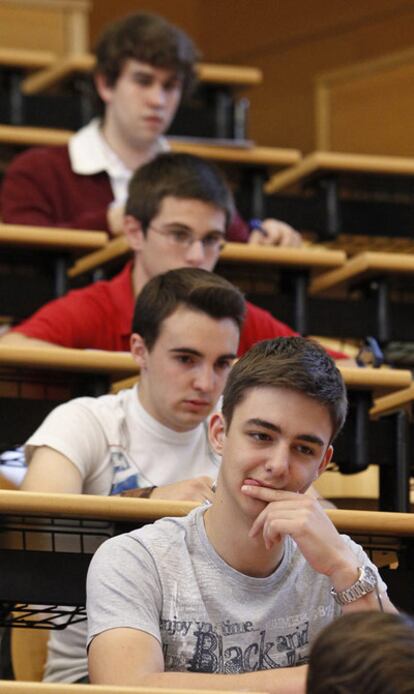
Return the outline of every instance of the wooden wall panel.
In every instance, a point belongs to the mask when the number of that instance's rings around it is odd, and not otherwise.
[[[317,92],[319,107],[317,115],[317,135],[319,148],[340,151],[373,154],[387,154],[414,157],[414,138],[413,134],[414,112],[414,49],[390,55],[386,58],[357,64],[352,70],[343,70],[325,75],[318,81]]]
[[[0,0],[0,47],[46,50],[59,54],[75,51],[85,51],[89,48],[88,35],[88,12],[90,5],[89,0]]]
[[[199,7],[202,0],[155,0],[145,0],[144,2],[139,0],[94,0],[91,16],[91,40],[93,45],[97,37],[104,26],[114,19],[119,18],[129,13],[144,11],[152,12],[163,15],[172,22],[177,24],[191,35],[198,45],[200,44],[201,35],[200,30],[200,16]]]

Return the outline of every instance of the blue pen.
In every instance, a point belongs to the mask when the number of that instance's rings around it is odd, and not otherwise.
[[[268,232],[263,228],[261,220],[257,218],[253,218],[249,220],[249,226],[251,231],[255,230],[259,231],[262,235],[266,237],[268,236]]]

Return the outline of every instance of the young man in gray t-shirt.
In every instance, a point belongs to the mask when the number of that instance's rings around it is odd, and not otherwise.
[[[343,611],[394,609],[387,596],[386,587],[361,547],[339,534],[319,504],[303,493],[323,471],[333,455],[332,441],[342,426],[346,415],[346,395],[343,380],[331,359],[319,346],[302,338],[280,338],[256,344],[232,369],[223,395],[223,413],[211,416],[210,441],[222,460],[215,497],[210,507],[199,508],[183,519],[168,518],[103,544],[93,559],[88,577],[89,665],[91,682],[102,684],[160,686],[192,688],[263,690],[279,694],[304,692],[307,663],[311,644],[321,629]]]

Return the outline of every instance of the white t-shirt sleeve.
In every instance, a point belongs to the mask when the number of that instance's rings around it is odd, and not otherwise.
[[[115,628],[131,628],[145,632],[153,636],[161,643],[161,638],[159,625],[162,606],[162,587],[153,558],[141,543],[129,535],[122,535],[106,541],[99,547],[90,564],[87,581],[88,646],[93,638],[104,631]]]
[[[84,481],[96,474],[104,461],[108,450],[108,445],[106,437],[101,425],[91,409],[78,400],[73,400],[59,406],[52,411],[37,430],[27,441],[25,447],[26,461],[28,465],[36,448],[43,446],[47,446],[57,451],[68,458],[78,469]]]

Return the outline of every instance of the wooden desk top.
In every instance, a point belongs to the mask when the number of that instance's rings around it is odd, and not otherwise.
[[[360,280],[368,278],[373,274],[391,275],[414,274],[414,254],[391,253],[381,252],[365,252],[357,255],[350,259],[341,267],[335,270],[320,275],[312,281],[309,287],[309,291],[311,295],[318,295],[326,293],[330,290],[343,291],[353,282],[357,279]]]
[[[286,190],[298,184],[302,186],[310,180],[321,176],[327,172],[336,172],[362,174],[378,174],[394,176],[414,176],[414,159],[402,157],[381,156],[352,154],[332,152],[317,151],[303,158],[300,162],[286,171],[276,174],[265,184],[265,192],[270,194]]]
[[[124,258],[126,259],[131,252],[129,245],[125,237],[123,236],[109,241],[105,247],[97,251],[91,253],[78,260],[68,269],[67,273],[70,278],[74,278],[87,272],[103,266],[111,261]]]
[[[332,251],[319,245],[313,245],[296,248],[272,247],[260,245],[239,243],[227,243],[220,255],[220,259],[224,262],[270,264],[300,268],[310,268],[337,267],[343,265],[346,260],[346,254],[342,251]]]
[[[298,248],[271,247],[258,245],[238,243],[227,243],[220,255],[222,262],[241,263],[273,264],[277,266],[313,269],[342,266],[346,260],[346,254],[342,251],[333,251],[317,245]],[[109,242],[105,248],[90,254],[76,261],[68,271],[68,276],[72,278],[101,266],[106,263],[119,258],[125,257],[131,252],[126,239],[122,237]]]
[[[77,73],[89,74],[95,67],[95,55],[86,53],[71,55],[57,60],[50,66],[26,78],[22,83],[22,92],[26,95],[38,94],[58,84],[65,79]],[[238,87],[248,87],[262,83],[263,76],[262,71],[257,68],[242,66],[201,63],[197,67],[197,73],[200,81],[206,83],[232,85]]]
[[[85,684],[36,682],[22,681],[0,680],[0,690],[2,694],[84,694]],[[195,689],[187,688],[183,689],[175,688],[160,688],[144,686],[136,686],[132,687],[126,686],[96,685],[88,684],[88,694],[228,694],[228,691],[218,690]],[[238,694],[238,690],[232,690],[233,694]],[[252,694],[263,694],[258,692],[252,692]]]
[[[382,391],[387,390],[394,391],[411,386],[412,382],[412,376],[411,371],[407,370],[384,368],[374,369],[376,368],[341,367],[340,360],[337,365],[342,375],[347,388],[351,390]]]
[[[73,254],[88,253],[93,250],[105,247],[108,240],[108,236],[106,232],[66,229],[57,229],[46,227],[35,227],[24,225],[20,225],[0,224],[0,246],[4,246],[23,247],[27,248],[64,251]]]
[[[373,406],[370,411],[370,417],[374,419],[389,414],[398,410],[404,409],[411,410],[414,399],[414,384],[409,387],[375,399]]]
[[[59,494],[44,494],[40,493],[0,490],[0,515],[21,515],[48,516],[58,518],[70,517],[75,518],[132,522],[145,520],[150,522],[165,516],[184,516],[198,505],[193,502],[177,502],[146,499],[136,499],[127,497]],[[376,533],[383,535],[414,536],[414,514],[342,510],[327,510],[328,515],[341,532]]]
[[[277,168],[289,166],[301,160],[301,152],[295,149],[255,146],[229,146],[214,144],[214,139],[210,145],[208,142],[203,143],[173,138],[169,142],[172,152],[182,152],[192,154],[200,157],[218,162],[233,164],[263,166]]]
[[[8,145],[35,146],[49,146],[66,145],[74,131],[50,128],[6,125],[0,125],[0,142]]]
[[[96,350],[86,350],[56,347],[8,346],[0,344],[0,367],[14,367],[43,370],[57,370],[62,372],[108,374],[113,377],[122,378],[137,374],[138,368],[129,353],[115,352]]]
[[[184,152],[222,163],[280,168],[294,164],[300,160],[301,156],[300,151],[295,149],[253,146],[228,146],[206,142],[193,142],[189,139],[172,138],[170,142],[171,150],[175,152]],[[22,146],[45,146],[66,145],[73,132],[68,130],[37,127],[0,125],[0,143]]]
[[[13,48],[0,47],[0,65],[11,67],[24,68],[28,70],[51,67],[54,64],[57,58],[56,54],[50,51],[34,50],[29,49]]]
[[[66,494],[53,494],[16,491],[13,496],[8,490],[0,490],[0,513],[20,514],[29,513],[36,516],[49,515],[57,518],[74,517],[89,519],[113,521],[131,521],[140,520],[153,521],[166,516],[184,516],[198,505],[194,502],[157,500],[115,496],[106,496]]]

